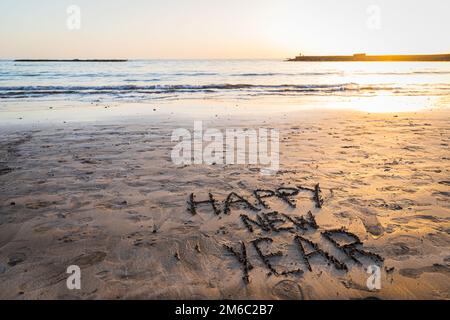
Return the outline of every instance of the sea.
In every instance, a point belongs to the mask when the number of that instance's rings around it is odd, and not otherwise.
[[[170,100],[198,99],[249,100],[286,98],[298,101],[303,97],[319,96],[328,97],[361,97],[384,96],[440,97],[447,101],[450,95],[450,63],[446,62],[288,62],[280,60],[132,60],[125,62],[17,62],[3,59],[0,63],[0,102],[29,100],[126,101]]]

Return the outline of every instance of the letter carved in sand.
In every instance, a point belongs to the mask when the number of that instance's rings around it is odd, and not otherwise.
[[[302,186],[290,187],[280,187],[275,190],[265,189],[255,189],[250,197],[245,197],[235,192],[231,192],[221,201],[211,193],[198,198],[193,193],[189,195],[187,210],[193,215],[197,215],[199,210],[213,213],[217,217],[231,216],[235,210],[240,211],[239,215],[235,214],[249,234],[254,235],[252,239],[246,241],[242,240],[236,244],[230,243],[224,245],[225,252],[233,259],[238,262],[243,274],[242,278],[245,284],[249,284],[251,280],[251,272],[256,266],[256,261],[250,261],[250,249],[254,252],[261,267],[266,269],[268,276],[301,276],[307,272],[312,272],[325,264],[337,272],[347,273],[352,266],[359,266],[376,264],[381,265],[384,260],[381,256],[363,248],[363,243],[357,235],[343,228],[335,229],[322,229],[316,221],[315,216],[310,210],[303,214],[289,214],[270,209],[274,202],[284,203],[287,208],[293,209],[297,208],[297,196],[308,194],[311,204],[316,212],[323,207],[324,202],[319,184],[311,188]],[[279,250],[291,246],[294,250]]]

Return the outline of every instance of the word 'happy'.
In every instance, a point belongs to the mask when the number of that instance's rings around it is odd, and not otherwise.
[[[190,194],[188,202],[188,211],[193,215],[197,215],[197,207],[200,205],[210,205],[216,215],[220,215],[222,212],[225,214],[230,214],[231,208],[234,206],[238,206],[246,208],[252,211],[261,211],[261,207],[264,209],[270,209],[270,207],[264,199],[275,197],[280,199],[289,205],[291,207],[295,209],[296,205],[294,197],[302,191],[310,192],[312,193],[316,208],[321,208],[323,204],[323,200],[321,193],[320,185],[316,184],[314,188],[309,188],[300,186],[296,187],[281,187],[276,189],[275,191],[266,189],[257,189],[253,191],[253,196],[255,197],[257,204],[255,205],[242,196],[232,191],[223,202],[223,210],[219,209],[219,203],[210,192],[208,195],[208,200],[196,201],[193,193]]]

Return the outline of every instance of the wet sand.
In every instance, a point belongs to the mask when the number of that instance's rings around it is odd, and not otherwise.
[[[169,156],[175,143],[170,140],[172,130],[179,127],[192,128],[192,119],[164,117],[106,123],[63,123],[33,126],[3,126],[0,140],[0,299],[281,299],[356,299],[372,297],[383,299],[450,299],[450,113],[444,110],[404,113],[371,114],[364,112],[329,110],[325,112],[291,112],[268,117],[211,115],[205,118],[204,126],[213,128],[238,127],[250,128],[273,127],[280,130],[280,170],[275,175],[261,175],[257,165],[206,165],[176,166]],[[217,215],[207,206],[199,206],[197,214],[189,213],[187,201],[193,192],[198,200],[205,200],[211,192],[223,210],[223,201],[233,191],[257,205],[252,190],[303,186],[311,189],[319,182],[323,199],[322,209],[317,207],[309,192],[301,192],[292,198],[296,200],[295,209],[277,196],[265,199],[270,209],[253,212],[244,206],[233,206],[230,213]],[[319,228],[294,229],[290,231],[265,231],[255,227],[251,233],[239,215],[256,219],[256,215],[274,210],[295,217],[305,216],[310,210]],[[385,259],[382,263],[361,256],[361,266],[346,255],[323,236],[322,231],[344,228],[361,239],[363,249]],[[295,241],[296,234],[311,240],[348,267],[348,271],[340,270],[320,255],[311,258],[309,271]],[[251,242],[259,237],[269,237],[274,242],[261,244],[262,253],[281,251],[282,255],[268,259],[279,274],[272,273]],[[249,284],[244,281],[243,265],[225,246],[240,250],[240,241],[245,242],[248,261],[254,266],[248,270]],[[371,290],[366,286],[368,266],[375,263],[381,266],[381,290]],[[66,267],[74,264],[80,266],[82,290],[68,290]],[[304,272],[282,274],[297,268]]]

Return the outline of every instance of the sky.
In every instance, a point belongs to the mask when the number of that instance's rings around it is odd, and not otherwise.
[[[0,0],[0,59],[25,58],[70,58],[183,59],[210,59],[269,58],[280,59],[294,56],[298,54],[349,54],[364,52],[369,54],[442,53],[450,52],[450,1],[445,0],[243,0],[41,0]],[[67,9],[74,5],[81,14]]]

